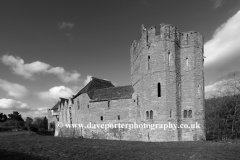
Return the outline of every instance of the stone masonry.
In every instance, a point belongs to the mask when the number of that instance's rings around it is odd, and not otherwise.
[[[134,129],[124,128],[120,129],[116,128],[105,129],[97,128],[79,128],[71,129],[64,127],[60,128],[56,126],[55,136],[69,136],[90,138],[141,141],[150,141],[154,142],[165,141],[184,141],[205,140],[205,116],[204,97],[203,36],[199,33],[194,31],[184,32],[179,32],[175,26],[161,23],[159,27],[154,26],[149,29],[142,26],[142,33],[140,39],[133,41],[130,48],[131,64],[131,85],[116,87],[109,81],[104,80],[93,77],[91,81],[81,90],[75,95],[67,99],[60,98],[58,103],[49,111],[54,110],[54,113],[58,113],[57,117],[57,121],[65,124],[79,124],[88,125],[89,123],[94,124],[120,123],[123,124],[170,124],[200,124],[200,128],[182,129],[178,128],[174,130],[169,128],[165,130],[161,129],[141,128]]]

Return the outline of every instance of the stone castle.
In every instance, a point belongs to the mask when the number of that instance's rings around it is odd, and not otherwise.
[[[88,138],[142,141],[150,141],[154,142],[165,141],[184,141],[205,140],[205,118],[204,95],[204,71],[203,64],[204,60],[203,51],[203,36],[199,33],[194,31],[184,32],[179,32],[175,26],[161,23],[159,27],[154,26],[148,29],[142,26],[142,31],[140,39],[133,41],[130,48],[131,64],[131,85],[115,87],[110,81],[100,79],[93,77],[89,83],[75,95],[67,99],[61,98],[52,109],[49,109],[49,120],[66,124],[97,124],[115,123],[128,124],[167,124],[171,123],[179,125],[184,124],[200,124],[201,128],[194,128],[160,129],[142,128],[132,129],[124,128],[120,129],[116,128],[103,129],[99,128],[92,129],[88,128],[79,128],[71,129],[64,127],[60,128],[56,126],[55,132],[55,136],[80,136]]]

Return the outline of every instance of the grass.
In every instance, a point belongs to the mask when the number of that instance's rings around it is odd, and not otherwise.
[[[24,159],[51,159],[55,160],[64,159],[131,159],[174,159],[178,160],[197,159],[201,160],[212,159],[224,160],[227,159],[240,159],[240,144],[236,143],[231,143],[213,142],[209,141],[205,142],[164,142],[160,143],[148,142],[139,142],[119,141],[84,139],[78,139],[57,137],[49,136],[49,134],[42,134],[23,132],[0,132],[0,160],[9,159],[10,160],[17,159],[21,160]]]

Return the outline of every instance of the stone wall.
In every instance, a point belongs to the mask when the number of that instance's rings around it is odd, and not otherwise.
[[[201,124],[202,129],[179,129],[175,132],[169,133],[164,137],[169,140],[168,136],[175,137],[170,140],[188,140],[205,139],[204,122],[205,117],[204,112],[204,86],[203,63],[203,39],[202,35],[194,31],[182,33],[177,30],[173,25],[161,24],[158,30],[156,26],[146,29],[143,25],[141,38],[137,41],[133,41],[130,51],[131,55],[131,72],[132,84],[135,91],[134,95],[140,99],[139,107],[141,111],[140,115],[143,117],[147,110],[154,110],[154,118],[152,123],[156,123],[157,120],[160,123],[166,123],[170,119],[178,124],[193,124],[197,122]],[[161,82],[161,97],[157,97],[157,83]],[[191,110],[192,116],[184,118],[184,110]],[[157,137],[163,133],[159,132],[153,136]],[[142,121],[145,118],[141,118]],[[176,135],[176,137],[172,136],[172,135]]]
[[[131,99],[121,99],[106,101],[92,101],[89,97],[87,93],[81,94],[73,100],[70,99],[63,103],[59,109],[60,117],[60,122],[64,123],[81,124],[85,125],[92,124],[105,124],[109,123],[134,124],[167,124],[170,122],[176,124],[194,124],[197,122],[202,125],[200,129],[169,129],[165,130],[161,129],[151,130],[150,128],[142,129],[104,129],[91,129],[87,128],[69,129],[63,128],[58,131],[60,136],[82,136],[87,138],[108,139],[147,141],[189,141],[205,139],[205,132],[204,85],[203,62],[203,38],[201,34],[193,31],[180,33],[174,25],[162,24],[158,27],[153,26],[147,29],[142,25],[142,34],[139,40],[134,40],[130,48],[131,62],[131,76],[134,92]]]

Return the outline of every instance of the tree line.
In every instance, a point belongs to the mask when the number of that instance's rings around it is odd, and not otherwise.
[[[0,113],[0,131],[17,131],[21,130],[36,131],[41,131],[48,130],[48,121],[46,117],[37,117],[33,119],[29,117],[27,117],[25,121],[23,119],[20,113],[16,111],[13,111],[13,113],[7,115],[3,113]]]
[[[217,87],[220,89],[216,91],[211,97],[211,98],[205,100],[206,126],[207,136],[212,138],[213,139],[223,140],[232,139],[237,139],[239,135],[240,131],[240,79],[237,79],[233,74],[233,78],[224,81],[225,83],[220,86]]]

